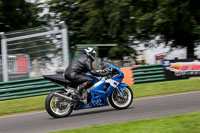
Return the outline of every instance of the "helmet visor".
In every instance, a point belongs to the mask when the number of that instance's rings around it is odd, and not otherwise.
[[[94,51],[92,51],[91,55],[94,59],[96,55],[96,52]]]

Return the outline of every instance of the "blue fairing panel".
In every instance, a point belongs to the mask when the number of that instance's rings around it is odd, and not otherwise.
[[[121,88],[129,86],[128,84],[124,83],[120,83],[119,86]]]

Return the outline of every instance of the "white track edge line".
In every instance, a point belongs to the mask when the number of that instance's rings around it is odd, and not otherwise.
[[[135,101],[143,100],[150,99],[158,98],[165,97],[174,96],[183,95],[196,93],[200,93],[200,91],[194,91],[192,92],[188,92],[175,94],[171,94],[159,96],[155,96],[143,98],[137,98],[133,100]],[[29,115],[41,113],[45,112],[47,111],[38,111],[40,112],[35,112],[22,114],[16,115],[4,116],[0,117],[0,119],[3,118],[15,117]]]
[[[0,117],[0,119],[3,118],[15,117],[28,115],[37,114],[45,112],[46,111],[39,111],[37,112],[27,113],[15,115],[5,116]]]
[[[137,98],[133,100],[135,101],[148,99],[151,99],[163,97],[168,97],[173,96],[184,95],[196,93],[200,93],[200,91],[193,91],[191,92],[178,93],[172,94],[166,94],[162,95],[158,96],[160,95],[156,96],[152,96],[141,98]]]

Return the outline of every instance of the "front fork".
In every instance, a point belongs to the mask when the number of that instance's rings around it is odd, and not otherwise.
[[[117,88],[117,91],[120,96],[123,97],[124,96],[123,87],[121,90],[118,86]]]
[[[127,86],[128,86],[128,84],[122,83],[120,83],[117,88],[118,93],[119,91],[120,96],[124,97],[122,96],[124,96],[124,92],[123,88]]]

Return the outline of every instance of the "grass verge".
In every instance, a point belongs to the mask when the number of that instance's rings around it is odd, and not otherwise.
[[[164,82],[148,83],[143,84],[139,84],[131,86],[132,90],[133,88],[134,96],[135,98],[152,96],[170,94],[179,93],[195,91],[199,91],[200,89],[200,79],[194,79],[190,80],[180,80]],[[44,109],[44,103],[46,96],[39,96],[35,97],[32,97],[19,99],[3,101],[0,101],[0,116],[4,115],[20,113],[24,112],[28,112],[42,110]]]
[[[179,115],[170,116],[157,118],[141,120],[125,122],[118,123],[114,124],[104,125],[100,125],[88,127],[81,128],[70,130],[66,130],[55,132],[51,132],[54,133],[106,133],[104,132],[109,133],[141,133],[199,133],[200,131],[200,112],[194,112],[196,113],[191,113]]]
[[[42,110],[45,108],[44,106],[46,96],[38,96],[34,97],[25,98],[10,100],[4,101],[0,101],[0,116],[5,115],[12,114],[16,114],[24,112],[30,112]]]
[[[131,86],[132,89],[134,93],[135,98],[144,97],[160,95],[164,95],[177,93],[181,93],[195,91],[199,91],[200,89],[200,79],[191,79],[189,80],[178,80],[172,81],[160,82],[150,83],[138,84]]]

